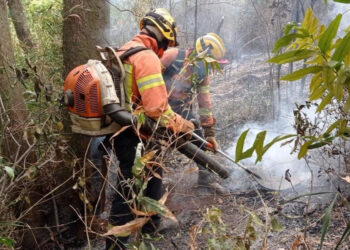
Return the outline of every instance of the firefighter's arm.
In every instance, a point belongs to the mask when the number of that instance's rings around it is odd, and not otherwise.
[[[161,126],[168,127],[176,134],[180,132],[185,133],[192,133],[194,127],[192,123],[187,121],[175,113],[168,104],[166,87],[161,72],[161,68],[159,59],[155,54],[145,51],[149,54],[143,53],[138,59],[138,64],[135,65],[135,75],[137,87],[141,97],[143,107],[146,115],[151,118],[158,121]]]
[[[214,151],[218,149],[219,145],[217,141],[216,141],[214,128],[215,124],[215,118],[213,117],[212,110],[212,103],[209,88],[210,81],[208,76],[207,75],[199,85],[198,84],[197,91],[198,93],[197,98],[198,102],[201,125],[203,127],[206,140],[212,144],[213,146]]]

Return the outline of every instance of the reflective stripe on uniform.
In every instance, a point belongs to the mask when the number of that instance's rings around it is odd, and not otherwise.
[[[146,90],[154,87],[161,86],[165,84],[161,73],[157,73],[159,74],[154,74],[146,76],[136,80],[137,85],[140,93],[141,93]]]
[[[126,108],[129,112],[131,109],[131,105],[132,87],[132,77],[133,79],[132,72],[133,68],[132,65],[128,64],[124,64],[125,74],[124,86],[126,98],[125,99],[126,104]]]
[[[200,85],[198,88],[198,92],[201,93],[209,93],[210,92],[209,87],[209,85],[204,85],[206,86]]]
[[[212,113],[211,109],[207,108],[199,108],[198,111],[199,115],[202,116],[211,116],[212,114]]]

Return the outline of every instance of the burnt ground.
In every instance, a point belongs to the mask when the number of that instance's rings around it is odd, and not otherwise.
[[[320,242],[322,224],[321,219],[334,194],[328,195],[326,199],[321,195],[313,197],[310,204],[307,196],[285,204],[286,200],[311,191],[302,186],[280,192],[266,189],[253,181],[246,177],[245,182],[249,182],[248,188],[238,188],[226,195],[220,195],[197,185],[198,170],[195,164],[177,153],[173,153],[167,165],[168,171],[163,178],[164,186],[170,193],[166,205],[177,218],[178,224],[164,222],[158,234],[150,239],[145,240],[150,249],[151,244],[158,249],[239,249],[234,244],[242,238],[250,249],[317,249]],[[264,121],[271,118],[271,102],[268,97],[270,92],[268,80],[269,72],[268,67],[262,60],[249,58],[244,61],[234,63],[224,70],[225,75],[215,76],[215,80],[211,85],[214,107],[214,113],[217,119],[217,136],[223,149],[227,148],[239,132],[239,128],[248,121]],[[343,197],[338,197],[333,210],[331,222],[323,244],[323,249],[333,249],[344,231],[347,223],[350,219],[349,205]],[[92,249],[104,249],[104,239],[98,238],[91,241]],[[331,178],[327,176],[321,180],[326,180],[327,185],[319,189],[314,188],[313,192],[333,191],[328,184]],[[107,205],[102,217],[106,218],[110,204],[107,198]],[[349,240],[338,249],[349,249],[350,244]],[[349,183],[343,183],[342,190],[349,190]],[[218,211],[210,217],[204,215],[209,211]],[[223,184],[228,186],[236,179],[231,179]],[[214,156],[225,164],[229,164],[218,156]]]

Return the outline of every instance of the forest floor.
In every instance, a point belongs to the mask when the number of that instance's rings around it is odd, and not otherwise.
[[[234,189],[230,193],[223,195],[216,194],[206,188],[197,185],[198,170],[195,164],[179,154],[174,152],[167,166],[168,171],[163,178],[164,186],[170,193],[166,203],[167,207],[171,210],[178,220],[178,224],[171,223],[165,218],[159,233],[146,242],[150,247],[151,243],[156,249],[237,249],[238,242],[244,242],[246,249],[315,249],[319,246],[322,226],[321,219],[330,200],[335,195],[329,195],[325,198],[321,195],[310,200],[306,197],[286,203],[287,200],[310,191],[303,186],[297,186],[281,191],[266,189],[249,178],[240,176]],[[262,60],[249,58],[226,68],[222,76],[215,76],[211,84],[214,107],[214,113],[217,119],[217,136],[221,145],[224,150],[232,146],[233,139],[238,135],[240,129],[246,122],[255,121],[265,121],[271,118],[271,105],[269,101],[269,68]],[[345,203],[339,198],[333,211],[330,225],[323,244],[324,249],[333,249],[343,233],[350,216]],[[322,177],[313,181],[317,183],[326,182],[320,190],[315,188],[313,192],[331,191],[329,177]],[[104,241],[101,237],[92,241],[92,249],[104,249]],[[234,179],[222,182],[225,187],[230,188]],[[103,216],[107,216],[111,201],[107,198],[107,205]],[[225,164],[230,164],[215,154],[215,158]],[[338,249],[349,249],[350,241]],[[239,184],[245,182],[250,183],[241,188]]]

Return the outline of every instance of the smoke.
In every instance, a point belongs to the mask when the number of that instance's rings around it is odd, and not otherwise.
[[[332,2],[329,7],[330,9],[329,16],[331,19],[335,18],[337,14],[341,14],[343,15],[342,20],[339,27],[339,31],[343,31],[341,33],[342,37],[344,34],[344,30],[349,26],[350,20],[350,4],[347,4]]]
[[[262,161],[255,165],[256,156],[254,153],[253,157],[242,161],[242,164],[246,166],[254,172],[260,175],[263,179],[259,182],[265,187],[271,189],[280,189],[295,188],[295,186],[301,183],[309,181],[311,175],[304,159],[298,160],[296,153],[291,153],[293,149],[294,144],[288,144],[281,147],[281,143],[277,143],[265,153]],[[286,109],[280,120],[268,122],[263,124],[255,123],[248,123],[244,125],[239,133],[240,134],[248,128],[249,132],[245,141],[245,150],[251,146],[254,142],[257,134],[265,129],[267,132],[264,145],[277,136],[288,134],[295,134],[293,127],[294,118],[292,115],[292,109],[288,113]],[[235,181],[234,182],[230,181],[229,187],[234,190],[239,189],[248,189],[252,188],[251,181],[247,186],[245,173],[241,172],[239,174],[235,173],[232,177]],[[238,138],[236,138],[235,141],[227,151],[233,158],[235,155],[236,142]],[[285,179],[286,175],[290,180],[290,182]]]

